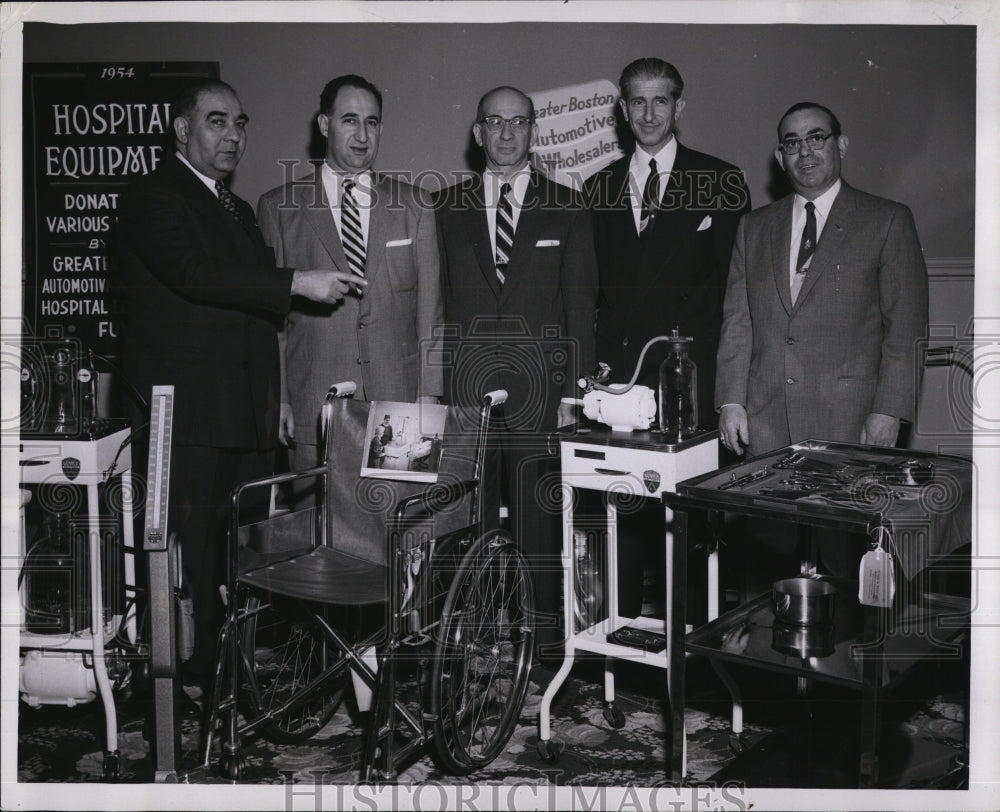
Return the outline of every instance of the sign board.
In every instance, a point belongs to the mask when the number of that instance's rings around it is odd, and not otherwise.
[[[535,108],[538,133],[532,152],[534,164],[553,180],[578,188],[593,174],[624,154],[616,133],[616,105],[619,94],[616,86],[605,78],[571,86],[529,93]]]
[[[170,100],[185,81],[201,76],[218,77],[218,62],[94,63],[27,63],[24,67],[24,233],[23,308],[26,337],[72,339],[101,356],[116,356],[119,314],[112,292],[110,241],[121,195],[130,178],[152,171],[173,146],[170,128]]]

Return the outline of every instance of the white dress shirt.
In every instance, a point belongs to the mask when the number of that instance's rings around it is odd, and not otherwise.
[[[515,232],[517,227],[519,216],[530,179],[530,168],[526,166],[514,174],[510,179],[506,181],[498,174],[490,170],[485,171],[483,177],[484,199],[492,251],[496,256],[496,215],[501,186],[506,182],[511,184],[510,200],[512,209],[512,216]]]
[[[791,238],[789,264],[789,282],[790,286],[794,284],[798,254],[806,222],[805,198],[796,193],[793,200],[793,216],[791,230]],[[816,239],[818,244],[835,199],[841,187],[841,181],[839,177],[830,188],[814,200],[816,219]]]
[[[358,209],[363,239],[367,247],[368,241],[370,214],[373,197],[373,179],[370,171],[365,171],[354,176],[355,185],[353,195]],[[341,192],[344,176],[334,171],[330,165],[324,162],[321,173],[324,188],[338,233],[342,237],[341,208]]]
[[[655,158],[657,165],[657,173],[660,177],[659,192],[659,197],[661,201],[676,157],[677,147],[677,138],[672,136],[669,141],[654,154],[649,153],[637,144],[629,165],[629,185],[631,206],[637,235],[641,219],[642,199],[645,186],[650,172],[649,161]]]

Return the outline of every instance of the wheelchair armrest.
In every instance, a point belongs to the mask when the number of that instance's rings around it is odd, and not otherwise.
[[[397,528],[409,520],[419,517],[426,517],[431,516],[458,501],[477,487],[478,481],[473,479],[449,483],[438,483],[424,491],[401,500],[397,505],[391,523],[393,527]],[[413,513],[419,509],[420,513]]]
[[[315,477],[326,473],[328,469],[326,465],[319,465],[305,470],[274,475],[251,480],[241,483],[234,488],[231,495],[231,505],[233,510],[238,510],[239,500],[244,491],[260,487],[271,486],[306,478]]]

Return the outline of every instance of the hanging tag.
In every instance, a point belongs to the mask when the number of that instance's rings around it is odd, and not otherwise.
[[[864,605],[886,608],[891,607],[895,590],[892,555],[882,547],[882,538],[879,532],[876,549],[868,551],[862,558],[859,569],[859,602]]]

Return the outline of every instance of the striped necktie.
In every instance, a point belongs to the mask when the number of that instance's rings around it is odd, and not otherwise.
[[[511,185],[506,182],[501,186],[496,215],[495,240],[496,244],[495,255],[496,273],[501,286],[505,283],[506,271],[512,249],[514,231],[513,212],[510,199]]]
[[[341,235],[342,243],[351,271],[361,277],[365,277],[366,249],[361,224],[360,214],[353,193],[356,184],[353,179],[344,179],[343,184],[343,192],[341,204]]]
[[[655,159],[650,159],[649,164],[650,173],[647,179],[643,193],[639,227],[640,238],[646,238],[651,229],[659,203],[659,176]]]

